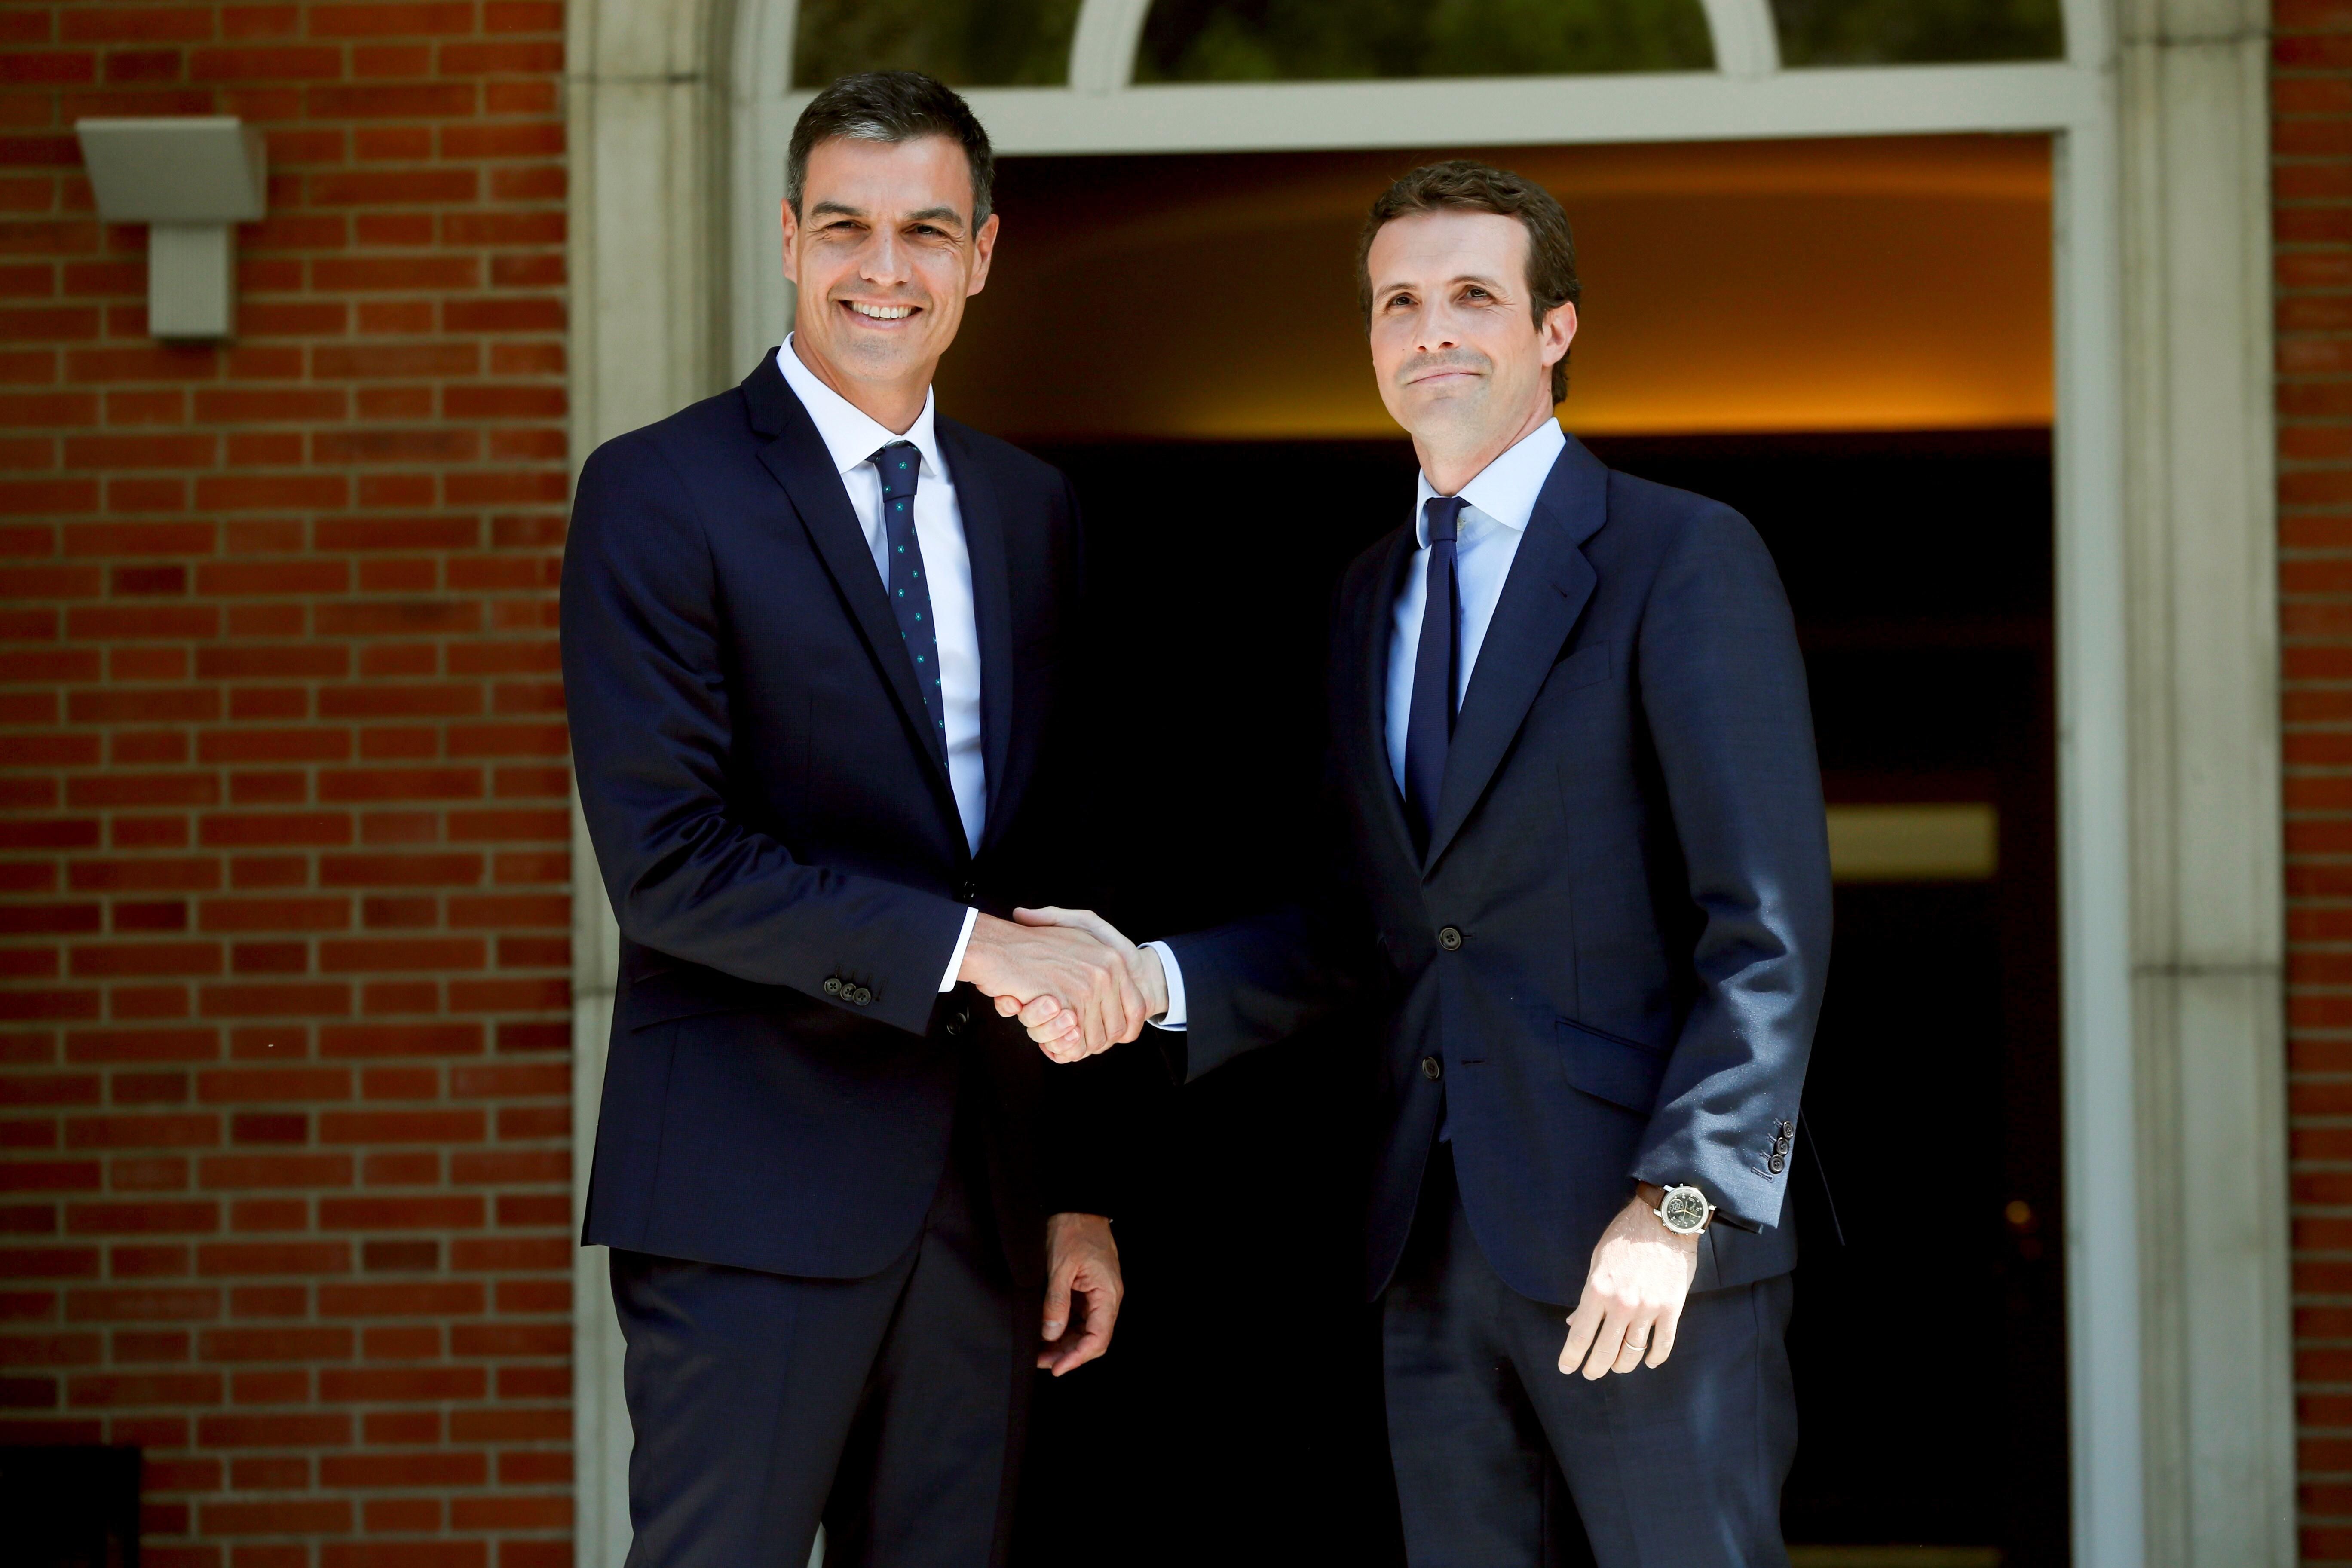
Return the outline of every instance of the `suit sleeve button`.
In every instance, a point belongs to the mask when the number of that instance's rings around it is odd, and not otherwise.
[[[1463,946],[1463,936],[1457,927],[1449,925],[1440,928],[1437,936],[1439,946],[1448,952],[1457,951]]]
[[[1439,1080],[1443,1075],[1443,1065],[1434,1056],[1422,1058],[1420,1065],[1421,1070],[1425,1079],[1433,1081]]]
[[[827,996],[839,996],[844,989],[843,982],[836,976],[829,976],[823,983],[822,989]]]
[[[1782,1173],[1786,1168],[1787,1159],[1784,1153],[1775,1152],[1768,1160],[1768,1170],[1770,1174],[1777,1175]]]
[[[857,986],[851,997],[856,1005],[861,1006],[868,1005],[872,999],[872,993],[867,987]]]

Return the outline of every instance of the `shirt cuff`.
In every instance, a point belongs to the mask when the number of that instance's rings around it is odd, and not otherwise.
[[[962,961],[976,924],[979,912],[976,907],[968,907],[961,932],[950,955],[938,988],[940,993],[944,994],[954,989]]]
[[[1158,953],[1161,963],[1169,1005],[1164,1013],[1147,1021],[1154,1027],[1171,1031],[1183,1031],[1188,1028],[1189,1017],[1184,984],[1181,967],[1171,947],[1165,942],[1152,941],[1141,944]]]

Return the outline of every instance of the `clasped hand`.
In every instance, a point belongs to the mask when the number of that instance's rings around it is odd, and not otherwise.
[[[1016,910],[1011,921],[982,914],[977,919],[958,977],[993,998],[1001,1016],[1018,1017],[1049,1059],[1074,1062],[1137,1037],[1148,1019],[1167,1010],[1166,983],[1156,952],[1139,948],[1096,913],[1050,908]]]

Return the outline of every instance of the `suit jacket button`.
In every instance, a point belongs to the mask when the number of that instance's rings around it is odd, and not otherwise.
[[[1785,1153],[1776,1151],[1768,1160],[1768,1172],[1775,1176],[1784,1172],[1787,1161]]]
[[[822,988],[824,994],[829,996],[839,996],[845,988],[843,983],[838,976],[829,976],[824,981]]]
[[[1446,952],[1459,950],[1463,944],[1463,936],[1457,927],[1448,925],[1441,928],[1437,933],[1438,943]]]
[[[1420,1065],[1421,1070],[1425,1079],[1433,1081],[1439,1080],[1443,1074],[1443,1064],[1433,1056],[1422,1058]]]
[[[980,894],[976,880],[965,879],[958,884],[956,895],[958,900],[968,903],[976,900]]]
[[[872,999],[872,994],[869,988],[858,985],[852,994],[852,999],[856,1005],[863,1006],[868,1005]]]

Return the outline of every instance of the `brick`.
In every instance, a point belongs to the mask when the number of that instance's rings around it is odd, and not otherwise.
[[[336,1411],[311,1413],[277,1412],[267,1415],[210,1415],[199,1418],[196,1430],[198,1441],[209,1447],[326,1447],[345,1445],[352,1440],[351,1415],[346,1412]]]
[[[237,847],[294,846],[340,846],[351,842],[352,824],[348,815],[331,812],[247,812],[207,814],[199,818],[199,841],[209,847]]]
[[[322,1197],[319,1203],[320,1225],[340,1229],[436,1229],[476,1228],[484,1224],[487,1216],[481,1197],[472,1194],[451,1194],[439,1196],[373,1197]]]
[[[456,1317],[480,1315],[487,1304],[483,1282],[469,1280],[353,1284],[322,1283],[318,1289],[318,1311],[322,1318],[362,1318],[433,1316]]]
[[[475,1400],[482,1398],[488,1391],[484,1369],[478,1366],[444,1366],[440,1367],[329,1368],[320,1373],[320,1397],[334,1402],[377,1403],[402,1401]]]
[[[568,1409],[552,1407],[540,1410],[477,1408],[454,1411],[450,1422],[450,1438],[461,1442],[517,1442],[561,1440],[569,1436],[571,1417]]]
[[[62,1192],[96,1192],[102,1186],[103,1168],[98,1161],[13,1161],[0,1165],[0,1192],[16,1193]]]
[[[65,1122],[67,1148],[75,1149],[133,1149],[170,1147],[211,1147],[221,1142],[219,1119],[210,1114],[190,1113],[169,1115],[120,1115],[70,1118]]]
[[[201,1162],[197,1172],[201,1184],[206,1190],[222,1191],[254,1189],[315,1190],[351,1185],[354,1176],[350,1156],[334,1154],[245,1155],[213,1157]]]
[[[478,1540],[434,1540],[419,1539],[401,1541],[337,1541],[322,1544],[319,1568],[488,1568],[488,1543]]]
[[[295,1018],[340,1016],[350,1012],[350,989],[341,984],[215,984],[202,988],[199,1005],[204,1016],[215,1017],[271,1016]]]
[[[489,1478],[488,1458],[480,1451],[435,1449],[423,1451],[328,1455],[320,1461],[321,1485],[373,1490],[392,1488],[440,1487],[469,1488],[483,1485]]]
[[[349,1244],[339,1241],[288,1241],[273,1242],[211,1243],[197,1248],[197,1272],[205,1277],[249,1277],[294,1276],[314,1278],[349,1273],[350,1268]]]
[[[221,1052],[217,1032],[210,1028],[79,1029],[68,1037],[67,1057],[76,1062],[204,1061],[216,1059]]]
[[[131,1374],[85,1375],[68,1380],[68,1402],[74,1405],[206,1405],[221,1404],[225,1388],[221,1375],[213,1371]]]

